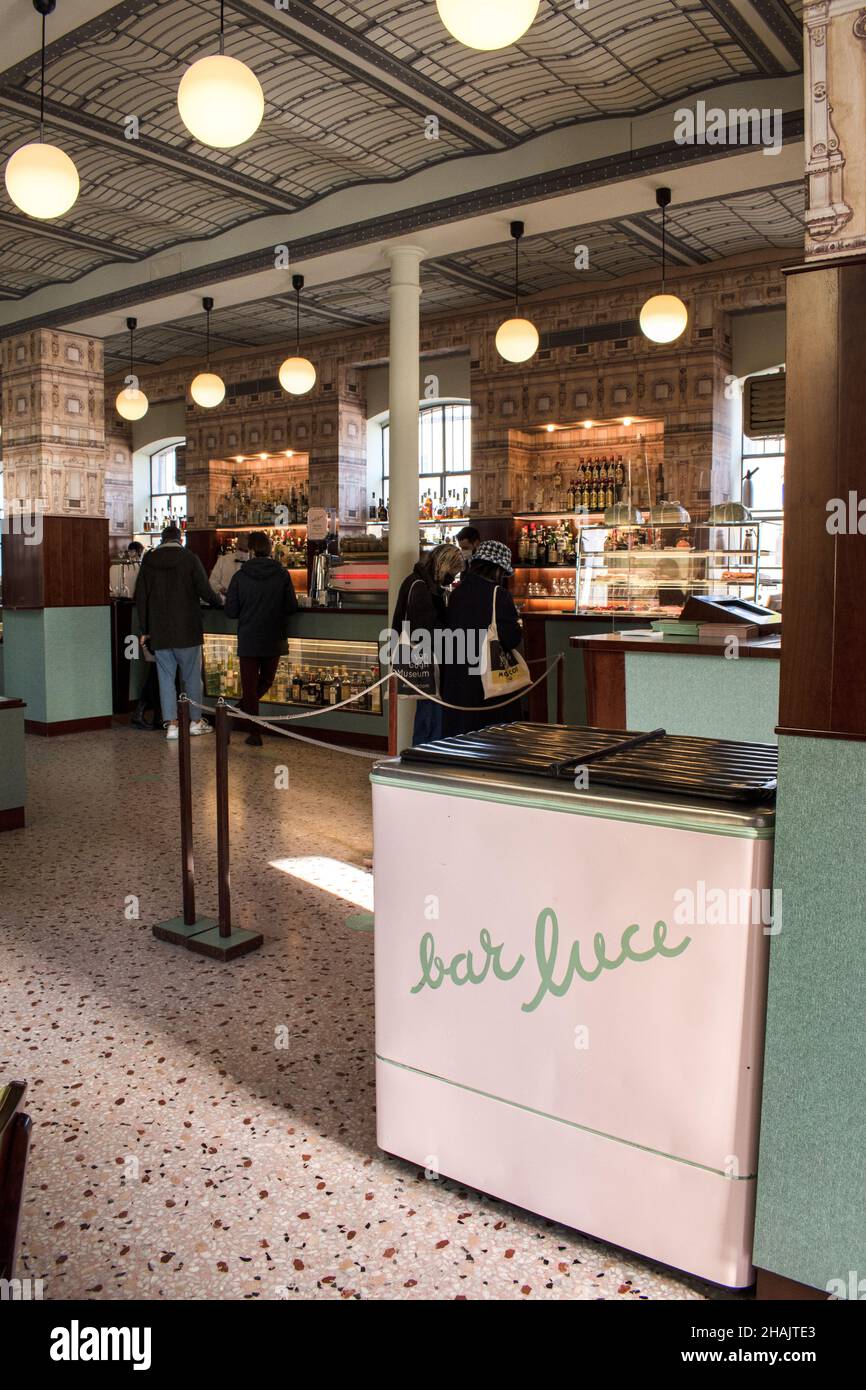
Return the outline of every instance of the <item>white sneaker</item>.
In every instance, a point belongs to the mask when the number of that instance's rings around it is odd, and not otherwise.
[[[179,738],[179,728],[177,724],[168,724],[166,727],[166,739],[170,741],[177,741]]]
[[[209,734],[213,732],[212,726],[201,718],[200,720],[194,721],[190,724],[190,734],[194,736]]]

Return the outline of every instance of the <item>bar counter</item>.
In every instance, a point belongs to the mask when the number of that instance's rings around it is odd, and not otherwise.
[[[570,645],[583,653],[586,678],[587,723],[596,727],[646,729],[663,726],[672,733],[770,743],[776,741],[781,635],[739,642],[737,657],[728,655],[725,643],[708,643],[637,628],[628,632],[572,635]]]

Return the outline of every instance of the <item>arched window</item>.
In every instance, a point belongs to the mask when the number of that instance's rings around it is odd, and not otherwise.
[[[467,515],[471,496],[471,408],[468,402],[427,406],[421,409],[419,424],[419,507],[428,494],[432,499],[434,511],[437,505],[454,509],[453,515]],[[387,502],[390,495],[390,467],[389,456],[390,426],[386,421],[382,428],[382,493]]]

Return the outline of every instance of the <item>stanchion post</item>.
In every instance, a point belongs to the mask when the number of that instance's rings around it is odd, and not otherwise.
[[[178,750],[180,809],[181,864],[183,916],[154,925],[151,932],[160,940],[186,945],[192,937],[213,928],[216,924],[212,918],[196,917],[192,805],[191,747],[190,726],[191,722],[190,701],[183,693],[178,700],[178,723],[179,727]]]
[[[397,714],[398,692],[398,678],[393,672],[389,677],[388,688],[388,746],[389,756],[394,757],[398,754],[398,723]]]
[[[556,720],[558,725],[564,724],[564,689],[565,667],[564,658],[560,655],[557,663],[556,684]]]
[[[256,949],[263,944],[263,936],[259,933],[231,927],[230,849],[229,844],[229,715],[227,706],[221,698],[216,705],[216,820],[219,923],[217,928],[190,938],[188,945],[191,950],[218,960],[227,961]]]
[[[216,815],[219,932],[223,940],[231,935],[231,904],[229,822],[229,718],[225,702],[219,701],[216,710]]]

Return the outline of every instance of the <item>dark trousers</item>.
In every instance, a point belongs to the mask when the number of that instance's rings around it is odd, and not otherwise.
[[[268,691],[273,683],[280,660],[279,656],[265,658],[240,657],[239,662],[242,690],[242,698],[239,706],[244,712],[253,715],[259,715],[259,699]],[[255,730],[256,725],[249,725],[249,731]]]

